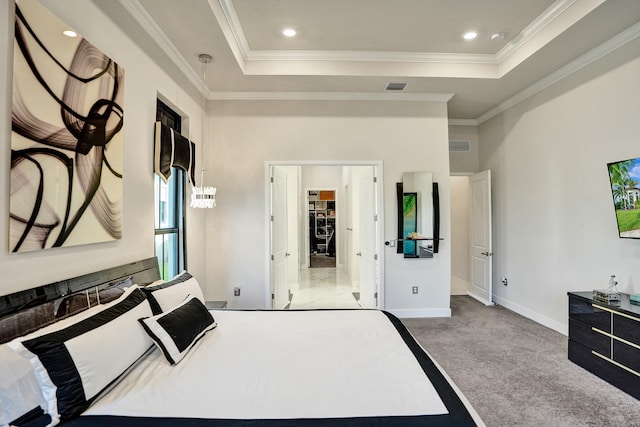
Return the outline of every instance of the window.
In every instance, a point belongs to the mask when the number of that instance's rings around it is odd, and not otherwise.
[[[155,218],[155,254],[158,259],[161,277],[166,280],[171,278],[186,268],[186,260],[184,230],[185,193],[185,172],[180,169],[172,168],[171,179],[166,184],[158,175],[154,174]],[[156,119],[166,125],[172,128],[177,132],[181,132],[181,117],[158,99]]]

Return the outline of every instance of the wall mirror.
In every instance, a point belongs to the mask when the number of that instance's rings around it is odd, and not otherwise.
[[[397,184],[398,222],[398,238],[397,253],[402,253],[405,258],[432,258],[434,253],[438,252],[439,224],[437,195],[437,184],[433,184],[432,173],[428,172],[405,172],[402,177],[402,182]]]

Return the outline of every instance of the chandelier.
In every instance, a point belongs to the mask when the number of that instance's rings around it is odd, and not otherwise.
[[[213,59],[211,55],[205,54],[200,54],[199,59],[202,64],[202,119],[201,130],[202,134],[201,139],[201,169],[199,186],[193,185],[192,188],[190,207],[195,208],[212,208],[216,206],[216,202],[215,198],[217,189],[214,187],[204,185],[204,178],[207,171],[204,167],[205,158],[205,138],[207,134],[206,105],[206,78],[208,67]]]

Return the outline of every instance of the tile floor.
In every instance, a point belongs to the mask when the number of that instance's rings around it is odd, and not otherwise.
[[[299,285],[297,290],[293,291],[293,297],[291,302],[290,309],[344,308],[361,308],[352,294],[352,287],[351,283],[344,272],[341,268],[307,268],[300,271]]]

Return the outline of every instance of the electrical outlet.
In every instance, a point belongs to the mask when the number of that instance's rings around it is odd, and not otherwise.
[[[501,280],[501,281],[504,286],[508,286],[508,280],[507,278],[503,276]]]
[[[418,286],[413,286],[412,289],[412,294],[418,294]]]
[[[241,291],[240,287],[234,287],[234,296],[240,296]]]

